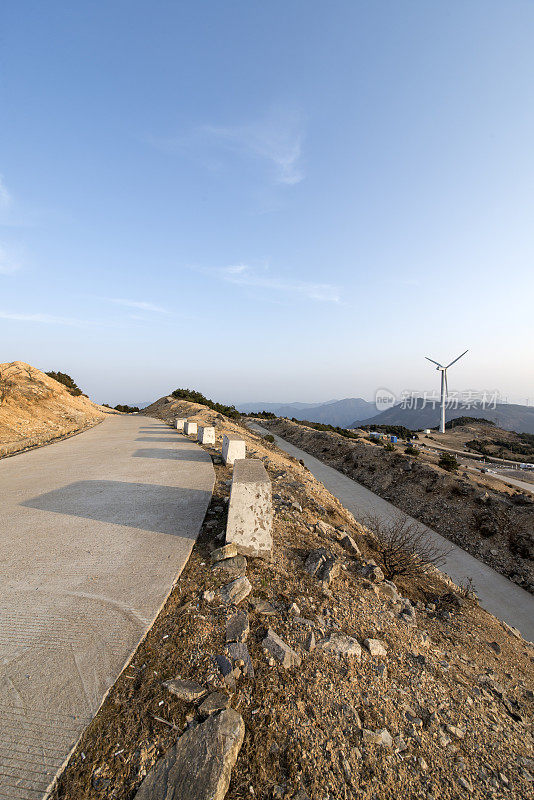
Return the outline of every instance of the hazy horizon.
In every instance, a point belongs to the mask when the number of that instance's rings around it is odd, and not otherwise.
[[[447,362],[469,347],[469,354],[450,370],[450,389],[497,391],[512,402],[534,401],[534,234],[534,135],[534,4],[477,0],[466,4],[412,0],[376,4],[346,0],[326,6],[293,0],[253,3],[183,5],[161,0],[83,4],[7,0],[3,10],[0,159],[0,361],[25,360],[42,369],[67,371],[96,400],[113,404],[154,399],[177,387],[192,387],[221,402],[276,402],[287,396],[306,403],[332,397],[373,399],[375,391],[434,391],[440,379],[424,356]]]

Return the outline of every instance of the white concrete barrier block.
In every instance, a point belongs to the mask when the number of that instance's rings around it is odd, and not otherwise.
[[[186,435],[190,435],[197,434],[197,422],[193,422],[185,421],[184,426],[184,431]]]
[[[237,547],[238,553],[250,557],[270,558],[272,542],[273,512],[271,482],[261,459],[243,459],[235,460],[228,512],[226,535],[226,543],[234,543]]]
[[[222,457],[225,464],[233,464],[236,459],[246,459],[246,449],[244,440],[238,436],[234,435],[225,435],[223,436],[222,451]]]
[[[176,418],[175,421],[175,428],[180,431],[183,431],[186,420],[185,418]]]
[[[215,428],[212,426],[200,426],[198,429],[197,441],[202,444],[215,444]]]

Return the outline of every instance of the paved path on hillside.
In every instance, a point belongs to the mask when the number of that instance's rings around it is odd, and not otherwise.
[[[457,583],[465,582],[468,577],[472,579],[481,605],[497,617],[518,628],[526,639],[534,642],[534,597],[459,547],[453,544],[431,529],[424,526],[434,541],[445,549],[452,548],[440,569],[446,573]],[[361,522],[369,515],[377,515],[386,520],[398,515],[399,509],[358,483],[280,437],[275,435],[277,445],[292,456],[302,460],[316,478]],[[252,422],[250,428],[263,434],[271,432]]]
[[[211,498],[214,476],[211,459],[200,447],[155,419],[139,416],[109,416],[102,424],[73,438],[0,461],[0,800],[40,800],[119,673],[154,620],[188,558]]]

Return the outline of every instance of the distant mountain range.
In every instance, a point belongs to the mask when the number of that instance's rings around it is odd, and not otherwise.
[[[424,408],[408,409],[399,404],[378,414],[375,404],[360,398],[348,398],[340,400],[334,400],[319,404],[297,402],[285,403],[244,403],[236,406],[240,411],[248,413],[252,412],[269,411],[280,417],[285,417],[349,428],[365,425],[402,425],[413,430],[436,427],[439,423],[439,407],[432,408],[430,403]],[[480,417],[493,421],[500,427],[507,430],[534,434],[534,406],[529,406],[514,404],[497,404],[495,409],[482,410],[478,408],[462,407],[446,410],[446,421],[462,416]]]
[[[485,418],[492,421],[505,430],[534,434],[534,407],[515,404],[496,404],[495,409],[484,409],[459,406],[455,409],[447,409],[446,414],[446,421],[462,416]],[[378,414],[367,417],[357,417],[348,427],[358,427],[362,425],[402,425],[413,430],[436,427],[439,423],[440,412],[438,407],[434,408],[429,404],[424,408],[414,409],[404,408],[399,404]]]
[[[260,402],[237,405],[238,410],[247,413],[253,412],[268,411],[278,416],[323,423],[341,427],[346,427],[352,424],[355,419],[367,417],[376,414],[376,407],[374,403],[366,401],[361,398],[347,398],[340,400],[335,400],[320,404],[310,404],[298,402],[288,403],[264,403]]]

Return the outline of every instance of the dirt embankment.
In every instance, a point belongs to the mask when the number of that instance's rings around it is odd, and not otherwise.
[[[23,362],[17,361],[9,363],[0,364],[0,458],[74,434],[94,425],[103,420],[105,415],[103,409],[84,396],[73,397],[64,386],[37,369]]]
[[[532,646],[461,593],[439,571],[391,584],[362,577],[362,566],[377,556],[375,538],[298,462],[242,426],[200,406],[163,399],[151,407],[150,414],[171,423],[175,414],[216,426],[216,446],[204,447],[213,459],[217,477],[213,499],[192,554],[167,603],[80,742],[55,793],[55,800],[132,800],[144,776],[185,730],[202,723],[201,701],[178,699],[162,683],[172,678],[190,679],[223,695],[223,700],[242,715],[247,730],[225,800],[385,800],[392,797],[455,800],[459,797],[520,799],[530,796],[534,769],[532,733]],[[233,672],[224,677],[216,659],[226,653],[225,624],[237,608],[224,603],[219,589],[237,576],[227,567],[212,569],[210,554],[223,543],[232,470],[220,463],[222,433],[239,433],[246,441],[247,457],[261,458],[272,480],[275,511],[272,562],[249,559],[243,568],[253,590],[238,606],[246,615],[250,629],[243,646],[251,661],[233,660]],[[301,665],[287,668],[267,654],[261,645],[269,627],[301,658]],[[328,584],[311,575],[305,561],[315,548],[326,548],[339,567]],[[348,636],[360,655],[340,655],[324,645]],[[360,553],[341,544],[344,533],[349,533]],[[363,643],[376,638],[380,646]]]
[[[285,420],[261,421],[267,428],[362,484],[406,513],[437,531],[527,590],[534,593],[534,501],[518,492],[483,489],[467,476],[452,474],[434,465],[419,463],[417,458],[405,456],[401,451],[388,452],[379,444],[349,439],[334,433],[319,431]]]

